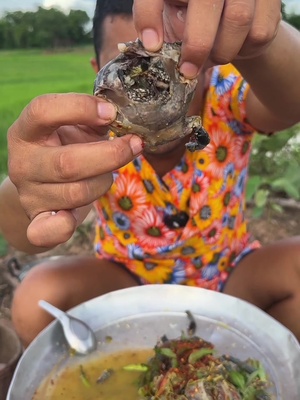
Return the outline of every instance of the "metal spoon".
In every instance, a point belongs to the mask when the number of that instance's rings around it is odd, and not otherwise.
[[[40,300],[38,304],[42,308],[54,317],[61,323],[64,333],[66,339],[68,343],[72,350],[81,355],[85,355],[95,350],[97,346],[97,341],[94,333],[88,325],[82,321],[76,318],[71,316],[52,305],[44,300]]]

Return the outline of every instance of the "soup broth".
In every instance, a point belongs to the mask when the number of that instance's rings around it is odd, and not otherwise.
[[[37,391],[32,400],[100,400],[139,400],[137,382],[141,372],[124,370],[124,366],[131,364],[136,364],[145,363],[153,354],[152,350],[128,350],[108,355],[86,362],[77,363],[74,365],[64,368],[56,374],[49,376]],[[104,382],[99,382],[99,378],[103,376],[106,372],[109,376]],[[113,373],[109,374],[108,370],[113,370]]]

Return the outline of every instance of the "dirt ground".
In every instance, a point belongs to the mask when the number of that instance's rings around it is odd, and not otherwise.
[[[38,258],[56,255],[85,254],[93,254],[93,242],[94,228],[93,224],[94,216],[90,215],[84,225],[79,228],[71,240],[65,244],[53,250],[38,256],[29,256],[10,248],[7,255],[4,257],[0,258],[0,318],[5,318],[10,319],[10,307],[13,293],[20,281],[10,274],[7,267],[12,258],[16,258],[21,267],[33,262]],[[248,213],[250,231],[253,235],[264,244],[270,243],[277,240],[293,236],[300,234],[300,207],[298,208],[287,208],[280,214],[270,210],[266,210],[265,214],[258,219],[251,218],[251,209]]]

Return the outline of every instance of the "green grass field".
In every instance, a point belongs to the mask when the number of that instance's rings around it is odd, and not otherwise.
[[[76,92],[87,93],[91,93],[92,91],[95,74],[90,65],[89,61],[93,55],[93,50],[91,46],[86,48],[76,49],[68,52],[64,52],[26,51],[4,51],[0,52],[1,63],[0,84],[0,177],[7,172],[7,147],[6,136],[8,128],[18,116],[24,107],[30,100],[36,96],[47,93]]]

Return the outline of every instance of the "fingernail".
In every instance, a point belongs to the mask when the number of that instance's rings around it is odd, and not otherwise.
[[[158,49],[159,45],[159,39],[158,35],[156,31],[152,29],[144,29],[142,33],[142,40],[144,47],[148,50],[156,51]]]
[[[97,108],[98,116],[102,119],[107,120],[111,120],[115,119],[116,115],[116,110],[114,106],[110,103],[106,102],[100,102],[97,104]]]
[[[194,78],[198,75],[199,71],[199,68],[195,65],[189,62],[185,62],[181,65],[180,70],[180,72],[187,78],[193,79]]]
[[[141,153],[143,150],[144,146],[143,142],[139,136],[133,135],[130,139],[129,144],[131,148],[133,155],[137,155]]]

